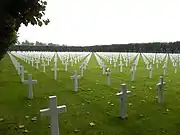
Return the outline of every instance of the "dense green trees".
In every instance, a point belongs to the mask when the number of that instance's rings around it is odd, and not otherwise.
[[[51,43],[50,43],[47,45],[42,43],[40,44],[36,44],[33,46],[25,44],[23,44],[19,46],[18,45],[16,46],[11,47],[10,50],[21,51],[81,51],[101,52],[146,52],[151,53],[149,52],[157,53],[155,52],[168,53],[179,53],[180,51],[180,42],[176,41],[178,42],[162,43],[158,42],[152,43],[143,43],[125,44],[119,44],[109,45],[91,46],[75,46],[55,45]]]
[[[0,3],[0,61],[6,52],[7,51],[9,46],[13,45],[17,40],[17,34],[18,30],[22,23],[26,26],[30,23],[33,25],[37,25],[42,26],[43,24],[47,25],[50,22],[49,19],[43,19],[43,17],[45,14],[45,13],[47,2],[43,0],[1,0]]]

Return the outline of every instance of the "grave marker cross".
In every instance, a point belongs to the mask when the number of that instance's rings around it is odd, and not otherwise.
[[[21,82],[24,82],[24,68],[22,65],[20,67],[21,71],[20,75],[21,73]]]
[[[161,82],[157,83],[158,91],[158,103],[162,103],[164,99],[164,94],[163,94],[164,92],[163,88],[165,84],[164,80],[163,82],[163,78],[164,77],[160,76],[160,81]]]
[[[110,83],[110,75],[111,71],[108,67],[106,70],[106,76],[107,74],[106,81],[106,82],[109,87]]]
[[[127,97],[131,92],[132,91],[128,91],[126,87],[126,84],[123,84],[121,85],[122,89],[121,87],[121,92],[116,94],[117,95],[115,96],[121,100],[120,107],[120,116],[123,120],[124,119],[127,117],[126,110],[126,103]]]
[[[24,80],[23,84],[24,82],[24,84],[28,84],[28,97],[29,99],[33,99],[33,84],[37,83],[37,80],[32,80],[32,75],[30,74],[28,74],[28,80]]]
[[[51,130],[51,135],[59,135],[59,129],[58,114],[61,113],[68,111],[66,110],[66,106],[65,105],[59,106],[57,106],[57,100],[56,96],[50,96],[49,98],[50,100],[49,107],[48,109],[44,109],[40,110],[40,114],[43,116],[50,116]]]
[[[71,78],[72,79],[74,80],[74,89],[77,93],[78,89],[78,80],[80,77],[80,75],[77,75],[77,70],[75,70],[74,73],[73,77],[72,75]]]

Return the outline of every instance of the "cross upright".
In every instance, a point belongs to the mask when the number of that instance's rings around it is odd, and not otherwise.
[[[67,111],[66,106],[67,105],[57,106],[57,100],[56,96],[50,96],[49,99],[50,99],[49,108],[40,110],[41,117],[42,116],[50,116],[51,131],[51,135],[59,135],[59,127],[58,114],[61,113],[65,112]]]
[[[24,82],[24,66],[21,65],[20,67],[21,71],[20,75],[21,73],[21,82]]]
[[[126,57],[125,61],[126,63],[126,68],[128,65],[128,59]]]
[[[31,63],[31,59],[29,58],[28,57],[27,63],[30,64]]]
[[[66,73],[68,69],[68,64],[69,63],[65,62],[65,69]]]
[[[43,69],[44,74],[46,72],[46,68],[47,64],[43,63],[40,65],[44,68]]]
[[[121,92],[117,93],[116,96],[119,100],[120,98],[121,103],[120,104],[120,116],[123,120],[124,119],[127,117],[126,108],[126,103],[127,97],[131,92],[132,91],[128,91],[126,87],[126,84],[121,84]]]
[[[150,69],[149,68],[149,63],[147,61],[146,66],[146,70]]]
[[[77,70],[75,70],[74,73],[73,77],[72,75],[71,78],[72,79],[74,80],[74,89],[77,93],[78,89],[78,80],[80,77],[80,75],[77,75]]]
[[[20,75],[21,71],[20,67],[20,63],[18,62],[17,61],[16,68],[18,72],[18,75]]]
[[[58,72],[59,68],[57,68],[57,62],[54,62],[54,68],[52,68],[52,71],[54,71],[54,78],[56,81],[57,77],[57,70]]]
[[[28,74],[28,80],[24,80],[23,84],[28,84],[28,97],[29,99],[33,99],[33,84],[37,83],[37,80],[32,80],[32,74]]]
[[[109,62],[111,65],[112,63],[112,59],[110,57]]]
[[[131,81],[134,81],[135,72],[133,66],[131,69]]]
[[[104,76],[105,72],[105,65],[102,65],[102,73]]]
[[[177,63],[175,61],[174,66],[174,72],[177,73]]]
[[[39,67],[39,65],[37,65],[41,62],[38,60],[35,61],[36,65],[36,69],[40,68]]]
[[[84,64],[80,66],[81,78],[84,74]]]
[[[159,62],[160,61],[156,60],[156,68],[160,67],[159,66]]]
[[[34,66],[34,61],[35,61],[32,57],[31,62],[33,68]]]
[[[150,65],[149,72],[149,76],[151,80],[152,78],[152,65]]]
[[[158,89],[158,103],[162,103],[164,99],[164,93],[163,95],[164,91],[163,88],[165,84],[164,80],[163,82],[163,78],[164,77],[160,76],[160,82],[156,84],[156,85]]]
[[[49,59],[51,58],[47,58],[46,60],[47,62],[48,67],[49,65],[51,60]]]
[[[106,76],[107,74],[106,81],[106,82],[109,87],[110,83],[110,75],[111,71],[108,67],[106,70]]]
[[[165,63],[163,67],[164,71],[164,75],[165,77],[166,73],[167,68]]]
[[[120,67],[120,72],[123,72],[123,67],[124,65],[121,61],[119,65]]]

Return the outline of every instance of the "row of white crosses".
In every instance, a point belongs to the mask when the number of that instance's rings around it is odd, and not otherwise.
[[[121,87],[121,92],[118,92],[116,95],[117,98],[120,99],[120,117],[123,119],[127,118],[127,108],[126,110],[127,102],[127,97],[131,92],[132,91],[128,91],[126,87],[126,84],[122,84]],[[164,77],[160,76],[160,80],[156,85],[158,89],[158,95],[157,93],[158,99],[158,103],[163,103],[164,101],[164,88],[163,88],[165,84],[164,80],[163,82],[163,78]]]
[[[54,58],[54,68],[53,66],[52,71],[54,71],[54,80],[57,80],[57,71],[59,71],[59,68],[57,66],[57,61],[58,61],[57,57],[57,53],[55,53]]]
[[[24,72],[24,67],[21,65],[20,64],[16,59],[11,53],[8,53],[10,57],[13,64],[18,72],[18,76],[19,74],[21,78],[21,83],[26,84],[28,84],[28,99],[33,99],[33,84],[37,83],[37,80],[33,80],[32,78],[32,74],[28,74],[28,80],[24,80],[24,76],[25,70]]]
[[[84,60],[80,66],[79,69],[80,67],[80,71],[82,78],[84,75],[84,70],[86,70],[88,64],[92,54],[91,52]]]
[[[180,65],[180,55],[178,54],[169,54],[170,60],[172,64],[172,65],[174,68],[174,73],[176,74],[177,73],[177,69]]]
[[[59,135],[59,127],[58,114],[64,112],[66,112],[66,107],[65,105],[59,106],[57,106],[57,101],[56,96],[50,96],[49,99],[50,99],[49,108],[40,110],[40,114],[43,116],[50,116],[51,131],[51,135]],[[28,84],[29,89],[28,93],[28,97],[29,99],[33,99],[33,90],[32,85],[37,82],[36,80],[32,80],[32,75],[29,74],[28,76],[28,80],[24,80],[23,82],[24,84]],[[16,59],[9,53],[10,59],[11,57],[12,62],[16,69],[19,69],[20,67]],[[20,71],[23,72],[23,71],[24,70]],[[22,67],[24,66],[20,66]],[[25,68],[21,68],[23,69]]]
[[[78,79],[82,76],[78,75],[78,74],[77,70],[74,70],[74,74],[75,75],[71,76],[71,78],[74,82],[74,91],[77,92],[78,90]]]
[[[162,54],[158,56],[157,54],[152,53],[148,53],[146,54],[142,54],[142,57],[146,66],[146,70],[149,71],[149,78],[152,78],[152,74],[153,68],[152,69],[153,64],[156,64],[156,68],[159,68],[159,61],[161,64],[163,60],[164,62],[164,64],[162,68],[163,68],[163,74],[166,75],[167,70],[168,56],[167,54]]]
[[[25,61],[27,63],[32,65],[30,66],[37,68],[35,69],[39,69],[39,65],[40,63],[43,68],[43,72],[46,72],[46,66],[49,66],[49,64],[53,56],[53,53],[51,52],[16,52],[15,55],[19,58]]]
[[[97,62],[98,62],[98,64],[102,70],[102,73],[104,76],[105,72],[107,66],[106,65],[100,57],[95,53],[95,57]]]
[[[59,52],[57,53],[59,57],[59,58],[64,66],[64,71],[67,72],[68,70],[68,66],[71,65],[69,66],[74,66],[74,64],[76,64],[80,62],[86,55],[87,57],[88,52],[83,52],[77,53],[71,52],[65,53],[67,52]]]
[[[137,65],[133,68],[135,68],[135,71],[138,63],[139,58],[140,57],[135,57],[140,55],[137,53],[107,53],[102,52],[98,53],[98,55],[104,58],[107,63],[112,64],[113,64],[113,67],[116,68],[118,64],[119,65],[120,70],[118,71],[123,72],[123,66],[126,65],[124,66],[128,67],[132,61],[135,61],[134,64]],[[136,59],[136,61],[133,59],[137,58]],[[119,63],[118,61],[119,59]],[[123,64],[124,63],[126,64]]]
[[[136,71],[139,60],[140,54],[136,53],[121,53],[117,55],[117,53],[115,58],[115,54],[113,55],[112,56],[106,53],[106,54],[103,53],[99,54],[103,57],[107,57],[104,59],[108,58],[111,62],[112,59],[116,59],[114,61],[116,62],[119,56],[120,68],[120,72],[124,71],[123,70],[123,65],[124,67],[123,61],[125,61],[125,65],[127,66],[130,65],[131,61],[132,63],[130,72],[131,74],[131,81],[134,81],[135,71]]]
[[[137,54],[137,55],[134,60],[131,66],[131,81],[134,81],[135,79],[135,71],[136,71],[139,60],[140,54]]]
[[[49,99],[50,99],[49,108],[40,110],[41,115],[44,116],[50,116],[51,131],[51,135],[59,135],[59,129],[58,114],[61,113],[68,111],[65,105],[59,106],[57,106],[57,100],[56,96],[50,96]],[[121,92],[117,93],[116,96],[121,101],[120,106],[120,117],[123,119],[127,118],[127,108],[126,110],[127,102],[127,97],[131,92],[132,91],[128,91],[126,87],[126,84],[122,84],[121,87]],[[163,82],[163,79],[161,75],[160,80],[161,81],[157,84],[158,88],[158,102],[161,103],[163,102],[163,84],[164,86],[165,82]],[[75,75],[77,73],[76,71]]]

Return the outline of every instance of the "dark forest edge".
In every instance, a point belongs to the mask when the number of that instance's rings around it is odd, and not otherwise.
[[[45,44],[38,42],[35,44],[20,44],[12,46],[9,49],[9,51],[54,51],[67,52],[65,51],[74,52],[114,52],[134,52],[153,53],[179,53],[180,51],[180,41],[176,41],[178,42],[160,43],[161,42],[148,43],[143,43],[121,44],[103,45],[85,46],[74,46],[58,45],[50,43],[51,44]]]

